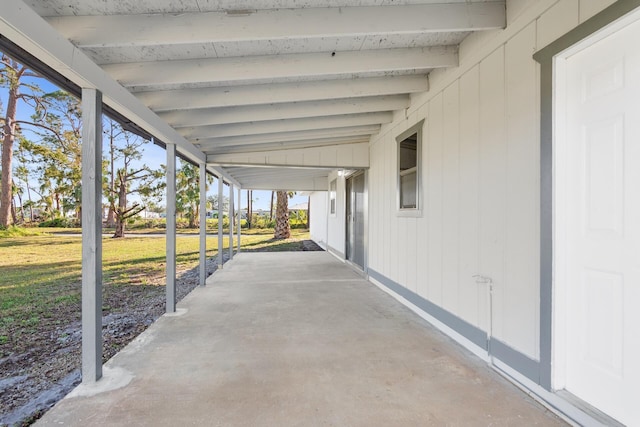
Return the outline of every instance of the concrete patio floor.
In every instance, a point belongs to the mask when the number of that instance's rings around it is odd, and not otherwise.
[[[207,287],[196,289],[181,302],[178,315],[164,316],[105,365],[105,378],[93,387],[80,386],[41,418],[38,425],[118,425],[303,426],[423,426],[427,425],[488,426],[561,425],[565,423],[407,308],[325,252],[296,252],[292,253],[242,253],[207,280]]]

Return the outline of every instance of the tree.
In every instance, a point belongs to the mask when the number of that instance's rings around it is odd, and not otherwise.
[[[5,115],[2,119],[2,130],[1,134],[2,144],[0,186],[0,227],[7,227],[10,223],[10,215],[13,196],[12,192],[13,186],[12,172],[13,146],[16,136],[19,131],[17,118],[18,100],[34,105],[39,104],[41,91],[36,85],[27,83],[21,80],[26,77],[40,77],[22,65],[2,53],[0,61],[0,86],[8,89],[7,107]]]
[[[108,189],[110,193],[107,197],[115,217],[115,229],[113,238],[120,238],[124,237],[126,221],[145,209],[145,205],[135,202],[129,205],[127,196],[138,193],[142,199],[156,199],[161,197],[162,190],[167,186],[162,178],[164,174],[163,169],[153,170],[146,165],[134,169],[134,164],[142,159],[142,147],[145,142],[142,138],[128,132],[123,131],[118,133],[121,137],[118,146],[114,148],[114,159],[122,160],[121,167],[116,170],[114,179],[114,189]]]
[[[33,133],[37,140],[22,139],[21,145],[34,159],[37,165],[36,172],[40,186],[40,192],[51,218],[64,216],[68,212],[74,212],[75,217],[79,222],[81,207],[81,180],[82,144],[81,139],[82,119],[79,100],[66,92],[58,90],[41,96],[41,101],[35,107],[31,122],[17,121],[21,124],[27,124],[33,126]]]
[[[251,230],[252,224],[253,206],[252,194],[252,190],[247,190],[247,220],[246,218],[247,224],[247,228]]]
[[[106,176],[108,181],[105,189],[104,190],[109,203],[107,219],[106,220],[106,227],[116,227],[115,214],[115,198],[117,194],[116,189],[116,161],[118,157],[117,144],[117,139],[123,135],[124,131],[118,123],[107,119],[104,134],[108,142],[108,154]]]
[[[199,172],[196,167],[186,162],[176,173],[176,211],[187,218],[189,228],[196,228],[199,223],[199,203],[200,199],[199,188]]]
[[[18,150],[15,151],[14,158],[18,162],[15,171],[15,178],[23,183],[26,190],[28,201],[24,204],[21,202],[23,221],[25,220],[24,215],[24,209],[26,206],[29,210],[29,216],[30,222],[34,222],[33,208],[34,204],[31,193],[32,191],[30,182],[31,172],[29,165],[30,163],[28,158],[24,149],[24,138],[22,137],[18,145]]]
[[[219,206],[218,201],[218,195],[216,194],[208,197],[208,202],[211,206],[213,210],[214,209],[218,211],[218,217],[221,218],[223,217],[223,214],[219,214],[229,210],[229,199],[227,196],[223,196],[223,198],[222,207]]]
[[[270,209],[269,220],[270,221],[274,220],[273,219],[274,200],[274,191],[271,191]]]
[[[285,191],[277,191],[276,198],[277,198],[276,207],[276,223],[274,233],[274,239],[285,239],[290,237],[290,226],[289,219],[288,200],[289,194]]]

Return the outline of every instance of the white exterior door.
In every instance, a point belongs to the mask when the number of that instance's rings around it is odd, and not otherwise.
[[[556,144],[564,144],[564,155],[556,166],[556,173],[565,183],[556,196],[556,217],[562,226],[555,238],[564,251],[562,273],[556,276],[556,283],[564,292],[563,316],[566,330],[560,332],[565,337],[564,384],[565,389],[626,425],[640,425],[640,20],[635,21],[565,59],[565,72],[558,82],[565,109],[557,119],[567,121],[558,124],[559,134]]]

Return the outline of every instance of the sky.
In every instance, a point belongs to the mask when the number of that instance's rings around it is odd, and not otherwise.
[[[164,149],[154,144],[147,142],[143,147],[143,157],[139,165],[145,164],[151,168],[156,169],[162,164],[166,164],[166,153]],[[255,190],[252,194],[253,206],[253,211],[261,210],[269,210],[271,195],[271,191],[259,191]],[[29,120],[32,113],[31,107],[21,102],[18,105],[18,120]],[[45,93],[58,90],[58,87],[42,78],[32,79]],[[0,112],[4,115],[7,99],[7,90],[3,88],[0,91]],[[307,196],[294,195],[289,201],[289,206],[307,202]],[[242,193],[242,209],[246,209],[247,205],[247,194],[244,190]],[[217,184],[214,184],[208,193],[213,196],[217,191]],[[229,188],[225,185],[224,190],[224,194],[228,196],[229,192]],[[29,132],[24,128],[23,132],[28,138]],[[235,195],[237,207],[237,189]],[[107,145],[103,143],[103,151]],[[164,205],[164,201],[160,204]]]

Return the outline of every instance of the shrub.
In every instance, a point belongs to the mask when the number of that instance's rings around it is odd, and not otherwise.
[[[0,238],[20,237],[41,235],[43,234],[33,229],[26,228],[13,226],[10,226],[6,228],[0,227]]]
[[[49,227],[66,228],[70,228],[79,227],[80,223],[78,220],[74,219],[58,217],[53,219],[44,221],[39,224],[38,227]]]

